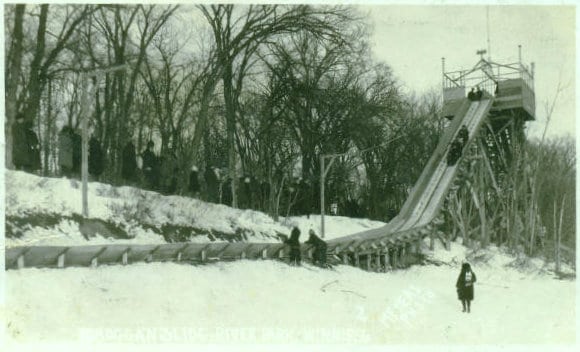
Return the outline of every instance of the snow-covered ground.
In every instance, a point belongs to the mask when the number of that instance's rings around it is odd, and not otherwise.
[[[28,224],[19,228],[21,235],[17,238],[6,238],[6,247],[29,245],[75,245],[117,243],[150,244],[165,243],[164,238],[149,227],[153,226],[159,228],[165,225],[187,226],[209,232],[218,232],[232,235],[239,231],[248,233],[246,242],[279,242],[278,233],[289,235],[292,226],[299,226],[303,234],[302,239],[306,240],[308,230],[312,228],[320,234],[320,216],[282,218],[277,222],[267,215],[258,211],[234,209],[223,205],[204,202],[194,198],[175,196],[164,196],[158,193],[131,187],[116,187],[96,182],[90,182],[88,187],[89,209],[89,217],[117,224],[126,230],[128,239],[107,238],[99,234],[87,241],[80,232],[78,222],[66,218],[57,221],[54,226],[32,225]],[[57,178],[45,178],[23,172],[6,170],[6,215],[10,217],[28,217],[40,214],[56,214],[67,217],[82,214],[81,183],[75,179]],[[325,225],[327,239],[346,235],[382,226],[385,223],[363,219],[354,219],[326,216]],[[192,242],[208,242],[211,240],[205,235],[192,237]]]
[[[6,271],[6,328],[8,342],[41,342],[56,341],[128,343],[228,343],[423,344],[573,344],[575,340],[575,281],[560,281],[532,261],[522,269],[511,266],[515,259],[497,249],[475,254],[454,242],[450,252],[439,247],[429,256],[444,264],[423,266],[386,273],[372,273],[341,265],[332,270],[322,270],[308,265],[298,268],[274,261],[242,261],[201,266],[156,263],[92,268],[42,269],[26,269]],[[454,286],[461,262],[470,258],[478,280],[471,314],[462,313]]]
[[[274,261],[241,261],[197,266],[169,263],[136,264],[128,266],[103,266],[96,268],[31,269],[5,271],[5,301],[0,313],[3,320],[9,352],[20,342],[131,343],[228,343],[232,344],[277,343],[372,344],[534,344],[538,343],[569,344],[575,341],[575,281],[556,280],[550,266],[538,259],[528,260],[513,257],[494,247],[474,252],[454,242],[449,252],[438,246],[430,253],[425,242],[423,249],[435,265],[418,266],[388,273],[371,273],[347,266],[338,266],[333,270],[324,270],[307,265],[298,268]],[[67,245],[132,242],[137,243],[161,243],[164,238],[130,221],[131,217],[158,226],[165,224],[190,225],[198,228],[233,233],[239,228],[254,230],[248,241],[276,241],[275,233],[289,233],[291,226],[299,226],[304,233],[311,228],[320,233],[320,218],[316,216],[282,219],[278,222],[259,212],[238,210],[183,197],[169,197],[128,187],[117,188],[98,183],[90,183],[90,216],[124,225],[134,238],[121,240],[96,236],[88,241],[83,238],[76,222],[66,218],[53,227],[23,226],[20,239],[6,239],[6,247],[28,244],[62,244]],[[55,214],[67,216],[81,213],[80,183],[65,179],[48,179],[9,170],[6,174],[6,211],[8,216],[24,217],[36,214]],[[470,261],[478,279],[471,314],[462,313],[453,287],[463,260]],[[327,216],[325,225],[328,239],[384,225],[380,222]]]

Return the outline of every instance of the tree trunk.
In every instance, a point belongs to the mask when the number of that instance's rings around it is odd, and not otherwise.
[[[15,11],[13,37],[9,54],[8,70],[6,72],[6,98],[5,107],[6,111],[5,122],[5,147],[6,145],[5,156],[6,160],[5,163],[6,167],[12,169],[14,166],[12,160],[12,149],[13,145],[12,136],[12,125],[15,120],[17,107],[16,105],[18,84],[21,73],[21,66],[23,46],[23,19],[25,8],[25,4],[15,5]]]
[[[236,163],[235,140],[235,130],[236,126],[235,111],[235,104],[233,100],[232,84],[232,62],[227,59],[223,60],[225,66],[222,77],[224,88],[224,95],[226,119],[228,153],[228,161],[229,175],[231,179],[232,207],[237,208],[237,176]]]

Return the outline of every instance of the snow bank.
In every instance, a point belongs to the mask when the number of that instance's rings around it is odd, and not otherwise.
[[[308,231],[311,227],[320,235],[320,216],[283,218],[278,223],[262,212],[237,209],[222,205],[204,202],[194,198],[175,196],[164,196],[158,193],[131,187],[116,187],[92,181],[88,185],[89,217],[120,225],[128,234],[127,239],[112,239],[99,235],[87,241],[78,228],[78,224],[67,219],[62,219],[54,226],[47,227],[40,224],[28,224],[18,229],[22,235],[17,238],[6,238],[6,247],[25,245],[72,245],[118,243],[149,244],[165,243],[165,238],[154,231],[150,227],[161,228],[167,225],[193,228],[204,234],[190,237],[192,242],[208,242],[216,239],[209,237],[207,233],[243,236],[243,240],[249,242],[279,242],[278,234],[289,234],[292,226],[299,226],[303,233],[300,240],[306,240]],[[11,217],[33,217],[38,214],[53,214],[64,217],[78,216],[82,213],[81,190],[81,183],[76,180],[63,178],[45,178],[23,172],[6,170],[6,216]],[[350,234],[385,224],[375,221],[327,216],[325,219],[327,239]]]
[[[74,341],[85,344],[97,342],[166,343],[257,343],[457,344],[573,343],[575,338],[575,282],[554,280],[544,275],[530,278],[511,268],[472,266],[478,277],[471,314],[462,313],[453,288],[459,270],[449,266],[417,266],[406,270],[381,274],[365,272],[352,267],[340,266],[333,271],[307,266],[296,268],[274,261],[239,261],[205,266],[180,265],[171,263],[136,264],[127,267],[69,268],[61,270],[27,269],[6,272],[6,319],[8,340],[14,342]]]

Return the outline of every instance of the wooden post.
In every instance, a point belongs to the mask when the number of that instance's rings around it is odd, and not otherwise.
[[[384,271],[386,272],[390,269],[389,254],[388,249],[387,247],[384,253],[383,253],[385,265],[385,267]]]
[[[88,81],[89,77],[87,75],[83,75],[82,80],[81,105],[81,113],[80,111],[82,142],[81,155],[82,193],[82,214],[85,219],[89,217],[88,210],[88,122],[89,118],[88,85]]]
[[[355,262],[355,266],[360,268],[360,258],[358,252],[354,252]]]
[[[57,259],[57,267],[60,268],[64,268],[65,263],[66,251],[65,251],[59,255]]]
[[[151,262],[153,259],[153,254],[161,247],[159,246],[155,247],[152,251],[150,251],[145,259],[145,262]]]
[[[246,258],[246,253],[244,249],[241,254],[241,258],[242,260]]]
[[[98,258],[102,253],[106,251],[107,247],[105,246],[106,247],[102,247],[91,259],[91,267],[95,268],[96,267],[98,266]]]
[[[17,268],[20,269],[24,268],[25,267],[24,254],[20,254],[17,259]]]
[[[201,262],[205,262],[207,259],[207,253],[205,249],[203,249],[200,253],[200,258]]]
[[[325,225],[324,221],[325,203],[325,194],[324,196],[325,188],[325,169],[324,156],[322,153],[320,156],[321,175],[320,184],[320,191],[321,223],[321,238],[325,238]]]
[[[341,255],[343,264],[348,265],[348,254],[343,252]]]
[[[182,255],[184,250],[188,247],[189,247],[189,244],[187,244],[185,245],[177,251],[176,256],[176,261],[179,262],[182,260]]]
[[[128,248],[123,252],[122,257],[122,263],[123,265],[127,265],[128,263],[128,254],[130,250],[130,248]]]
[[[267,248],[264,248],[261,253],[261,257],[262,259],[266,259],[268,258],[267,254],[268,250]]]
[[[381,272],[381,254],[380,250],[377,250],[376,255],[376,259],[375,257],[376,263],[376,272]]]
[[[367,271],[371,271],[371,264],[372,262],[371,253],[368,253],[366,259],[366,269]]]

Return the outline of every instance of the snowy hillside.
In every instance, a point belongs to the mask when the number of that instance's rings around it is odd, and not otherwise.
[[[89,182],[89,217],[104,222],[94,226],[79,226],[82,222],[81,183],[77,180],[62,178],[45,178],[22,172],[6,170],[6,197],[7,247],[26,245],[71,245],[117,243],[132,243],[155,244],[169,242],[247,241],[252,242],[280,242],[279,234],[288,235],[292,226],[300,226],[305,241],[307,231],[311,228],[320,233],[320,216],[312,216],[308,219],[299,217],[283,219],[278,223],[264,213],[251,210],[241,210],[217,204],[208,203],[192,198],[176,196],[164,196],[160,194],[131,187],[116,187],[96,182]],[[325,224],[327,238],[338,237],[385,225],[384,223],[370,220],[327,216]]]
[[[435,252],[426,254],[442,265],[417,266],[388,273],[372,273],[346,266],[339,266],[334,270],[322,270],[308,265],[298,268],[274,261],[243,261],[197,266],[162,263],[86,268],[10,270],[6,272],[6,329],[8,342],[31,342],[63,341],[85,343],[103,342],[156,343],[267,343],[392,344],[527,344],[546,343],[573,344],[575,337],[575,281],[556,280],[552,274],[533,263],[522,265],[518,260],[494,248],[485,252],[472,252],[454,242],[450,252],[438,247]],[[461,261],[469,259],[478,278],[471,313],[462,313],[454,288]]]

